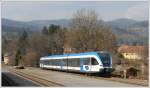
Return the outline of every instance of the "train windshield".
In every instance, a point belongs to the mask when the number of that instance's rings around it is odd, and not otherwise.
[[[98,53],[100,57],[103,64],[103,66],[110,66],[111,64],[110,59],[110,55],[107,53]]]

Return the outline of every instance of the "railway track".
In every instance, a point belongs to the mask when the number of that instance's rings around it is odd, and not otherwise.
[[[51,86],[56,87],[64,87],[64,85],[63,85],[59,83],[58,83],[48,80],[42,78],[34,75],[35,74],[30,75],[32,74],[29,74],[16,70],[15,71],[14,69],[10,71],[14,73],[17,75],[22,77],[31,81],[39,86],[44,87],[53,87]]]

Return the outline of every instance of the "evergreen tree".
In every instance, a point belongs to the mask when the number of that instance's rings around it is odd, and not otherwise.
[[[61,28],[59,27],[61,26],[52,24],[50,25],[48,30],[50,35],[55,33]]]
[[[18,49],[15,57],[15,66],[18,66],[19,64],[19,62],[21,58],[21,54],[20,49]]]
[[[16,65],[21,64],[19,65],[23,65],[24,64],[20,62],[22,62],[22,57],[26,54],[26,50],[28,45],[28,40],[27,42],[28,35],[26,31],[24,30],[18,41],[18,49],[16,55]],[[19,63],[18,64],[18,62],[19,62]]]

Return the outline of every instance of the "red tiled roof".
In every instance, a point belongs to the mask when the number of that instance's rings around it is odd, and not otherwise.
[[[118,52],[123,53],[141,53],[145,52],[145,47],[143,46],[133,46],[123,45],[118,48]]]

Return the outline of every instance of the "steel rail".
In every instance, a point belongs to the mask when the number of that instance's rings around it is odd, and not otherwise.
[[[20,71],[14,70],[12,70],[10,71],[18,75],[30,80],[38,85],[44,87],[42,86],[50,87],[51,86],[64,87],[64,85],[63,85],[59,83],[58,83],[48,80],[38,77],[34,75],[28,74]]]

